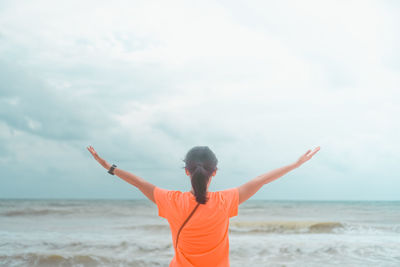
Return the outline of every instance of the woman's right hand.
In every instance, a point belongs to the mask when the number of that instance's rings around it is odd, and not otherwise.
[[[99,156],[97,152],[96,152],[92,146],[88,146],[87,148],[90,153],[91,153],[95,160],[99,162],[99,164],[100,164],[106,169],[108,169],[112,166],[109,163]]]
[[[316,154],[320,149],[319,145],[318,147],[315,148],[314,151],[309,150],[299,158],[295,164],[296,164],[296,167],[299,167],[300,166],[305,162],[312,158],[312,156]]]

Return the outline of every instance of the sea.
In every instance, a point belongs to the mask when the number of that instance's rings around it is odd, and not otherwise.
[[[61,199],[0,199],[0,266],[168,266],[173,256],[174,251],[168,221],[158,216],[156,205],[149,200]],[[230,263],[232,267],[253,266],[387,266],[400,267],[400,201],[291,201],[249,200],[239,206],[238,216],[230,218],[229,238],[230,250]]]

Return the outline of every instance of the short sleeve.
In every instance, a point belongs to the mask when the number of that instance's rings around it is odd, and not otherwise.
[[[237,187],[233,188],[227,189],[226,190],[220,191],[223,204],[228,214],[228,218],[233,217],[238,215],[239,197],[239,191]]]
[[[169,199],[168,192],[171,190],[168,190],[155,186],[153,193],[154,198],[157,206],[158,208],[158,215],[161,217],[166,218],[167,211],[168,207],[168,197]]]

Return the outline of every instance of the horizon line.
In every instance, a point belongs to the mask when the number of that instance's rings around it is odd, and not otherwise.
[[[250,199],[245,202],[252,201],[309,201],[313,201],[340,202],[349,201],[370,202],[399,202],[400,200],[400,199],[394,200],[372,199]],[[34,198],[30,197],[30,198],[21,197],[21,198],[16,197],[10,198],[4,198],[0,197],[0,201],[3,200],[149,200],[146,198],[47,198],[49,197],[41,198],[40,197]]]

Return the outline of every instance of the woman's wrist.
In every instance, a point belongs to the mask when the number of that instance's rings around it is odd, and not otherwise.
[[[106,169],[109,170],[111,166],[111,164],[110,164],[106,161],[104,159],[100,159],[99,163]]]
[[[297,168],[301,166],[301,163],[297,162],[296,162],[291,165],[295,168]]]
[[[107,162],[106,163],[105,167],[108,171],[110,169],[112,165]]]

